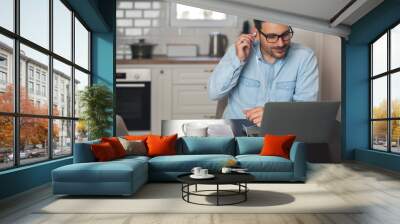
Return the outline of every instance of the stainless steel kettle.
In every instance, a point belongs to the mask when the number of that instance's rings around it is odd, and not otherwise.
[[[228,40],[227,36],[218,32],[215,32],[210,34],[209,56],[214,57],[222,57],[225,53],[226,49],[228,45]]]

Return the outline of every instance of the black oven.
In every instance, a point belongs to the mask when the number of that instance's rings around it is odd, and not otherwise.
[[[147,131],[151,130],[151,85],[150,72],[147,76],[147,69],[146,72],[142,73],[137,69],[131,71],[121,72],[117,73],[116,86],[116,113],[122,117],[129,131]]]

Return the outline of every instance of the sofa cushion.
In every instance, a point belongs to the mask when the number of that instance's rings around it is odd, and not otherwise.
[[[264,144],[262,149],[260,153],[260,155],[265,156],[278,156],[283,157],[287,159],[290,159],[290,150],[293,143],[296,137],[295,135],[272,135],[266,134],[264,137]]]
[[[182,137],[179,143],[179,147],[178,154],[194,155],[205,154],[217,154],[234,155],[235,151],[235,145],[234,138],[228,137]]]
[[[96,159],[96,161],[100,161],[101,162],[113,160],[118,158],[115,151],[110,143],[107,142],[103,142],[98,144],[93,144],[91,145],[91,149]]]
[[[247,168],[249,172],[292,172],[293,170],[293,165],[292,161],[289,160],[282,157],[272,156],[249,155],[239,155],[235,157],[238,161],[241,168]]]
[[[191,172],[192,167],[202,167],[214,172],[218,171],[226,164],[229,159],[236,159],[230,155],[220,155],[210,154],[208,155],[186,155],[164,156],[154,157],[149,160],[149,170],[153,172],[156,171],[171,172],[169,171],[180,172]]]
[[[237,141],[236,148],[236,155],[253,154],[259,154],[263,146],[264,142],[264,138],[262,137],[236,137],[236,143]]]
[[[146,143],[148,148],[148,156],[154,157],[155,156],[171,155],[175,155],[176,154],[176,150],[177,134],[173,134],[175,135],[166,136],[150,135],[147,137]]]
[[[139,159],[132,159],[128,160],[121,159],[123,160],[117,160],[105,162],[101,162],[81,163],[72,164],[57,168],[52,172],[53,176],[53,181],[64,182],[128,182],[132,181],[132,177],[135,172],[147,172],[147,163]]]
[[[124,148],[126,152],[126,155],[139,155],[143,156],[147,155],[147,149],[144,141],[138,140],[127,140],[124,138],[118,137],[119,140]]]
[[[123,146],[117,137],[104,137],[100,139],[103,142],[107,142],[111,145],[114,150],[116,157],[119,158],[125,157],[127,154]]]

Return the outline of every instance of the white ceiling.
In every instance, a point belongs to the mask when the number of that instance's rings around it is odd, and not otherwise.
[[[350,0],[251,0],[247,1],[239,0],[227,0],[229,1],[239,3],[245,3],[249,5],[277,10],[304,16],[314,17],[315,18],[327,20],[331,19],[332,17],[350,2]]]
[[[363,16],[380,4],[384,0],[246,0],[169,0],[185,4],[217,11],[248,18],[254,18],[262,20],[268,20],[279,23],[289,24],[295,27],[317,32],[325,33],[343,37],[347,37],[351,31],[350,27]],[[350,7],[340,13],[339,16],[335,17],[338,13],[350,3]]]

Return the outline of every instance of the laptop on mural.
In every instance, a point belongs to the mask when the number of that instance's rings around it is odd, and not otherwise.
[[[320,143],[329,142],[332,136],[335,125],[337,121],[336,119],[340,103],[341,102],[270,102],[265,104],[264,109],[263,117],[260,130],[260,135],[263,136],[268,133],[269,134],[279,135],[292,134],[296,135],[296,140],[311,143]]]

